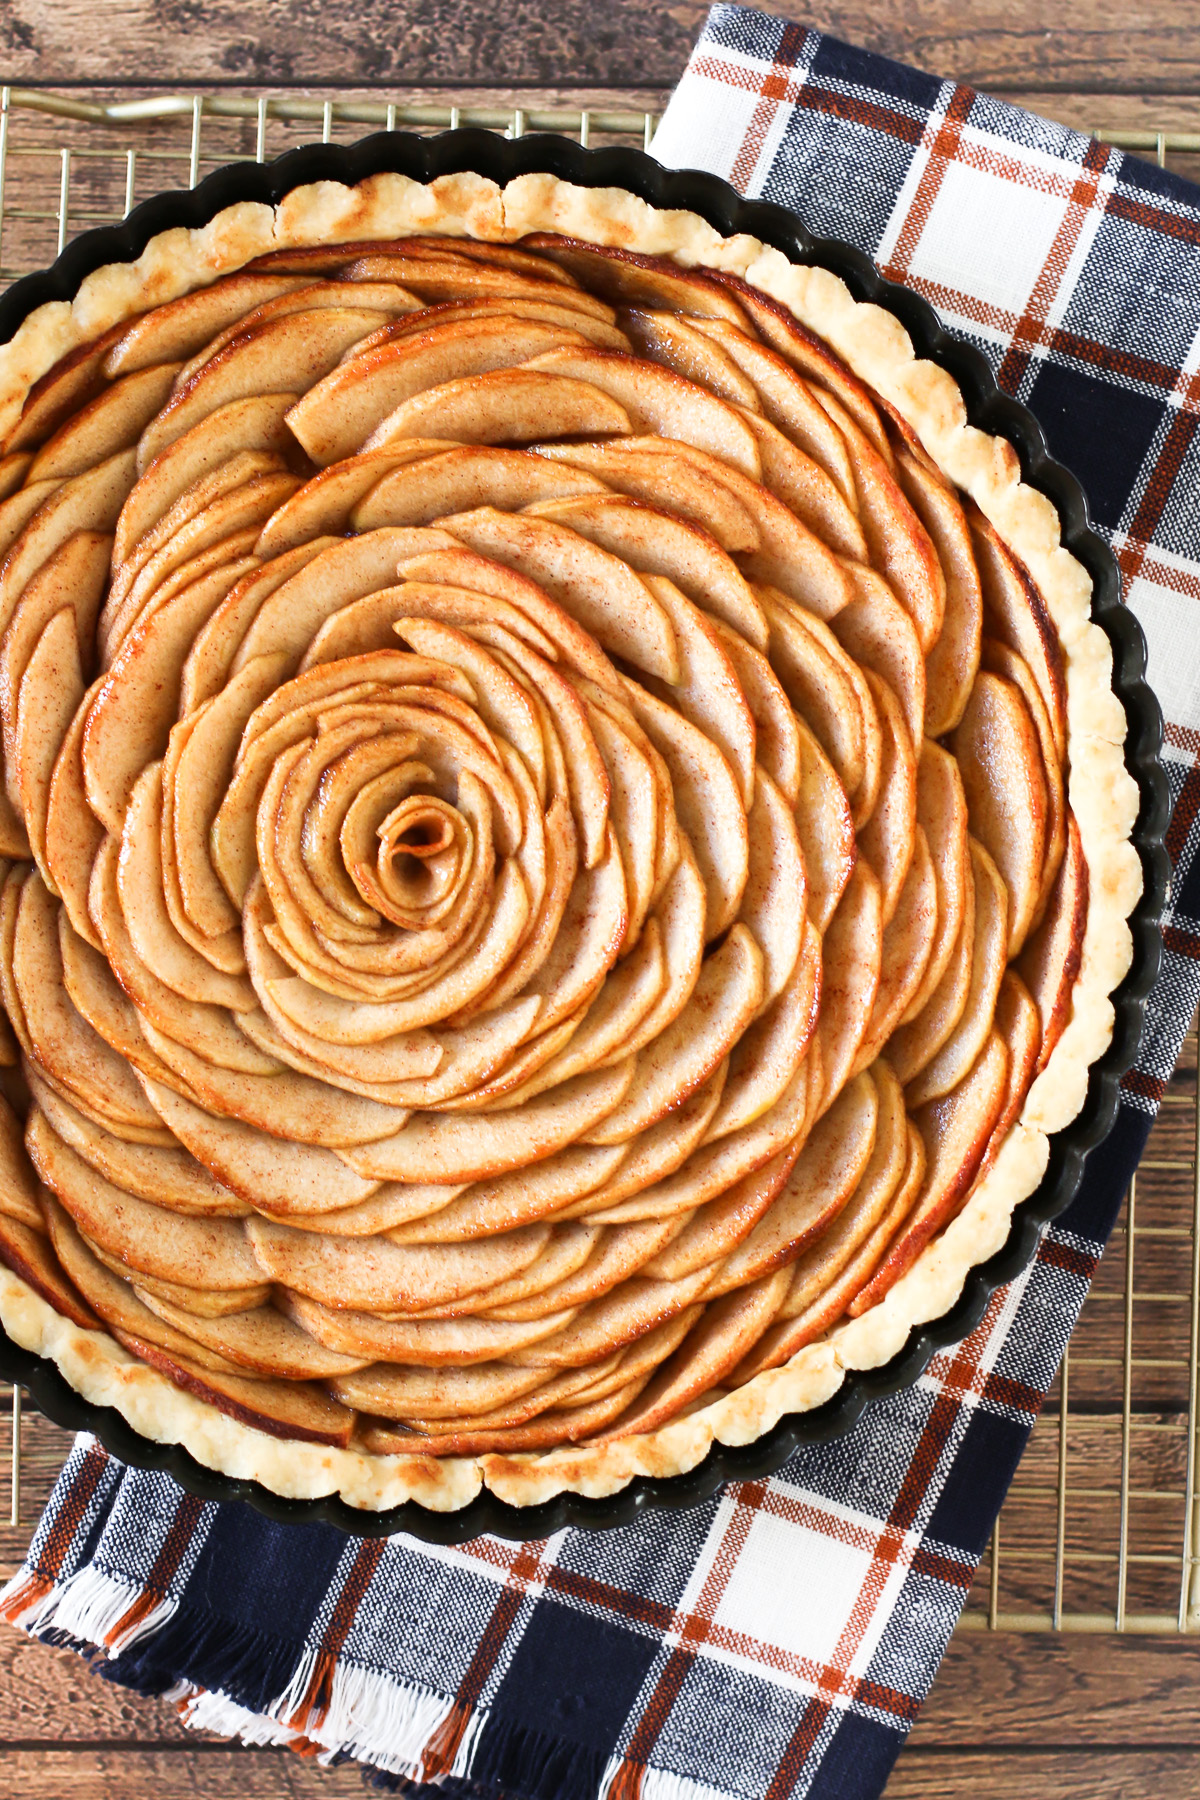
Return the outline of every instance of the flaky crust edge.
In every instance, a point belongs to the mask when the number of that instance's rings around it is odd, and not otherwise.
[[[834,1395],[848,1372],[877,1368],[902,1348],[912,1328],[946,1314],[959,1296],[968,1272],[1003,1247],[1014,1208],[1035,1190],[1048,1164],[1049,1138],[1083,1108],[1089,1069],[1110,1043],[1115,1015],[1110,998],[1133,960],[1129,917],[1142,891],[1141,866],[1130,839],[1140,795],[1124,763],[1125,713],[1113,690],[1109,638],[1090,621],[1091,579],[1060,539],[1060,521],[1051,501],[1023,483],[1014,447],[969,425],[961,392],[947,371],[916,357],[909,335],[892,313],[854,298],[841,280],[822,268],[799,266],[747,234],[724,237],[694,213],[656,209],[623,189],[581,188],[540,172],[519,177],[503,188],[472,172],[443,177],[427,185],[387,172],[352,187],[326,181],[295,189],[275,208],[249,201],[227,208],[201,229],[178,228],[155,236],[135,263],[106,265],[85,278],[73,302],[49,302],[30,314],[0,353],[0,432],[10,429],[31,386],[63,356],[118,323],[280,248],[437,232],[502,243],[544,230],[735,274],[784,304],[904,417],[940,469],[973,499],[1033,575],[1058,630],[1066,669],[1070,802],[1078,822],[1089,873],[1089,908],[1070,1021],[992,1167],[955,1220],[926,1249],[880,1304],[734,1392],[654,1432],[608,1444],[528,1454],[449,1458],[381,1456],[278,1439],[231,1419],[130,1356],[106,1333],[82,1329],[64,1318],[14,1274],[0,1266],[0,1321],[16,1344],[54,1361],[72,1388],[94,1404],[113,1406],[139,1434],[157,1443],[183,1445],[203,1466],[295,1499],[339,1494],[353,1507],[376,1512],[412,1499],[438,1512],[461,1509],[485,1486],[511,1505],[535,1505],[566,1491],[598,1498],[618,1491],[638,1475],[681,1475],[701,1462],[714,1441],[739,1446],[759,1439],[785,1414],[810,1410]]]

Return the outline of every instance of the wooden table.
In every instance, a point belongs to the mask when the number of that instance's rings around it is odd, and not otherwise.
[[[80,90],[131,90],[168,83],[203,91],[295,88],[377,90],[391,100],[451,91],[458,97],[518,90],[525,105],[568,96],[573,104],[659,105],[677,78],[707,10],[692,0],[659,6],[633,0],[371,0],[4,0],[0,10],[0,82]],[[982,1800],[1019,1791],[1026,1800],[1066,1800],[1066,1796],[1200,1796],[1200,1642],[1168,1639],[973,1633],[954,1639],[931,1698],[888,1787],[888,1800]],[[1122,0],[919,0],[907,9],[890,0],[847,0],[845,5],[774,0],[771,7],[874,49],[989,88],[1079,126],[1200,128],[1200,0],[1160,0],[1132,11]],[[362,1779],[354,1769],[325,1771],[286,1753],[241,1750],[185,1732],[167,1705],[138,1699],[91,1676],[76,1658],[0,1633],[0,1790],[29,1800],[175,1800],[175,1796],[359,1796]],[[26,1424],[26,1511],[33,1516],[69,1443],[66,1435],[36,1416]],[[27,1535],[0,1531],[0,1569],[10,1570]]]

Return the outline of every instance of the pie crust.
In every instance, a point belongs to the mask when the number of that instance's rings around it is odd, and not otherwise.
[[[968,1272],[1004,1245],[1014,1207],[1035,1190],[1047,1166],[1049,1134],[1068,1124],[1082,1108],[1090,1066],[1110,1044],[1114,1015],[1110,997],[1131,965],[1132,940],[1127,921],[1141,891],[1141,866],[1130,841],[1139,792],[1124,763],[1125,715],[1113,691],[1110,641],[1090,620],[1091,578],[1060,541],[1059,518],[1047,498],[1023,483],[1012,445],[969,426],[958,386],[938,365],[917,359],[901,323],[880,307],[855,301],[844,284],[825,269],[799,266],[745,234],[726,239],[694,214],[655,209],[624,190],[581,188],[540,173],[522,176],[503,187],[470,173],[423,183],[386,173],[349,188],[331,181],[295,189],[275,208],[249,202],[227,208],[202,229],[163,232],[134,263],[106,266],[85,278],[75,299],[38,307],[0,351],[0,436],[11,431],[34,384],[64,357],[126,321],[275,251],[437,234],[503,246],[542,233],[722,275],[772,298],[833,351],[962,495],[1026,569],[1053,622],[1065,679],[1067,792],[1086,869],[1087,910],[1069,1018],[965,1204],[874,1305],[714,1399],[642,1433],[545,1451],[451,1455],[381,1453],[271,1436],[220,1411],[123,1348],[111,1335],[71,1322],[14,1272],[0,1266],[0,1320],[15,1343],[55,1361],[70,1385],[92,1403],[114,1406],[138,1433],[154,1442],[183,1444],[203,1465],[296,1499],[339,1493],[351,1506],[378,1511],[411,1499],[440,1512],[461,1508],[485,1486],[506,1502],[531,1506],[564,1491],[602,1497],[641,1475],[678,1475],[698,1465],[713,1442],[740,1446],[758,1439],[784,1415],[817,1407],[836,1393],[847,1372],[875,1368],[899,1351],[913,1326],[940,1317],[954,1304]]]

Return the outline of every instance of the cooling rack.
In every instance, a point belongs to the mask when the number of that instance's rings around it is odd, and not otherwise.
[[[1197,1495],[1198,1380],[1200,1373],[1200,1101],[1195,1033],[1190,1037],[1056,1384],[1034,1431],[962,1619],[962,1630],[1200,1632],[1200,1502]],[[102,101],[0,87],[0,288],[51,261],[77,231],[117,221],[151,193],[190,185],[227,160],[274,156],[302,141],[347,141],[370,129],[436,130],[475,125],[513,137],[550,129],[592,144],[649,145],[658,114],[617,104],[582,108],[486,105],[439,96],[437,103],[350,96],[163,94]],[[37,1415],[23,1419],[20,1389],[11,1390],[9,1531],[0,1534],[0,1562],[19,1557],[62,1436]],[[1168,162],[1200,155],[1200,130],[1106,130],[1100,120],[1091,127],[1105,142]],[[22,1453],[33,1438],[36,1450],[33,1493],[22,1497]]]

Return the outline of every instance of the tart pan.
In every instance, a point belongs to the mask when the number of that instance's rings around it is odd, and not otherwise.
[[[820,265],[843,279],[854,296],[891,310],[909,333],[918,355],[944,366],[961,387],[970,424],[1008,439],[1018,452],[1023,480],[1049,497],[1060,517],[1063,541],[1093,578],[1093,617],[1113,644],[1113,686],[1128,716],[1125,763],[1140,788],[1140,808],[1132,835],[1143,869],[1143,894],[1131,917],[1134,960],[1114,995],[1115,1027],[1107,1052],[1091,1067],[1086,1102],[1076,1119],[1052,1137],[1048,1167],[1038,1189],[1015,1209],[1005,1248],[969,1272],[959,1299],[947,1314],[912,1331],[904,1349],[876,1370],[849,1375],[833,1399],[813,1411],[786,1416],[765,1436],[745,1447],[713,1446],[703,1462],[683,1476],[636,1478],[623,1490],[602,1500],[567,1494],[528,1508],[506,1504],[486,1489],[458,1512],[436,1512],[414,1501],[374,1514],[338,1498],[286,1500],[257,1483],[209,1471],[180,1446],[158,1444],[134,1431],[115,1409],[89,1404],[69,1386],[52,1361],[19,1348],[0,1330],[0,1376],[25,1387],[41,1410],[61,1427],[88,1431],[125,1464],[167,1472],[201,1499],[242,1501],[279,1522],[328,1523],[354,1536],[383,1536],[403,1531],[431,1543],[459,1543],[485,1533],[512,1540],[541,1539],[564,1527],[602,1529],[627,1524],[646,1507],[677,1509],[699,1504],[726,1481],[759,1478],[777,1470],[797,1447],[839,1438],[853,1429],[870,1401],[914,1384],[938,1350],[960,1341],[979,1324],[994,1289],[1018,1276],[1034,1258],[1043,1224],[1063,1213],[1078,1191],[1086,1156],[1108,1135],[1118,1115],[1120,1079],[1134,1062],[1161,952],[1161,917],[1171,876],[1164,842],[1170,802],[1161,760],[1162,717],[1145,677],[1146,644],[1137,619],[1122,603],[1119,570],[1108,545],[1090,524],[1086,495],[1069,471],[1050,457],[1042,430],[1028,409],[1000,391],[988,362],[977,350],[945,329],[923,297],[884,279],[865,254],[839,240],[811,235],[794,213],[771,203],[744,200],[728,183],[706,172],[669,170],[632,148],[589,150],[561,136],[537,135],[512,141],[468,128],[427,137],[385,131],[350,146],[323,144],[294,149],[272,163],[235,163],[217,170],[192,190],[157,196],[137,207],[121,225],[81,234],[48,269],[18,280],[0,299],[0,343],[10,339],[28,313],[49,300],[70,300],[87,274],[108,263],[136,260],[151,237],[174,227],[202,227],[224,208],[243,201],[277,203],[294,188],[323,179],[349,185],[388,170],[422,181],[469,170],[502,184],[524,173],[545,172],[581,186],[625,188],[656,207],[694,211],[723,234],[750,233],[797,263]]]

